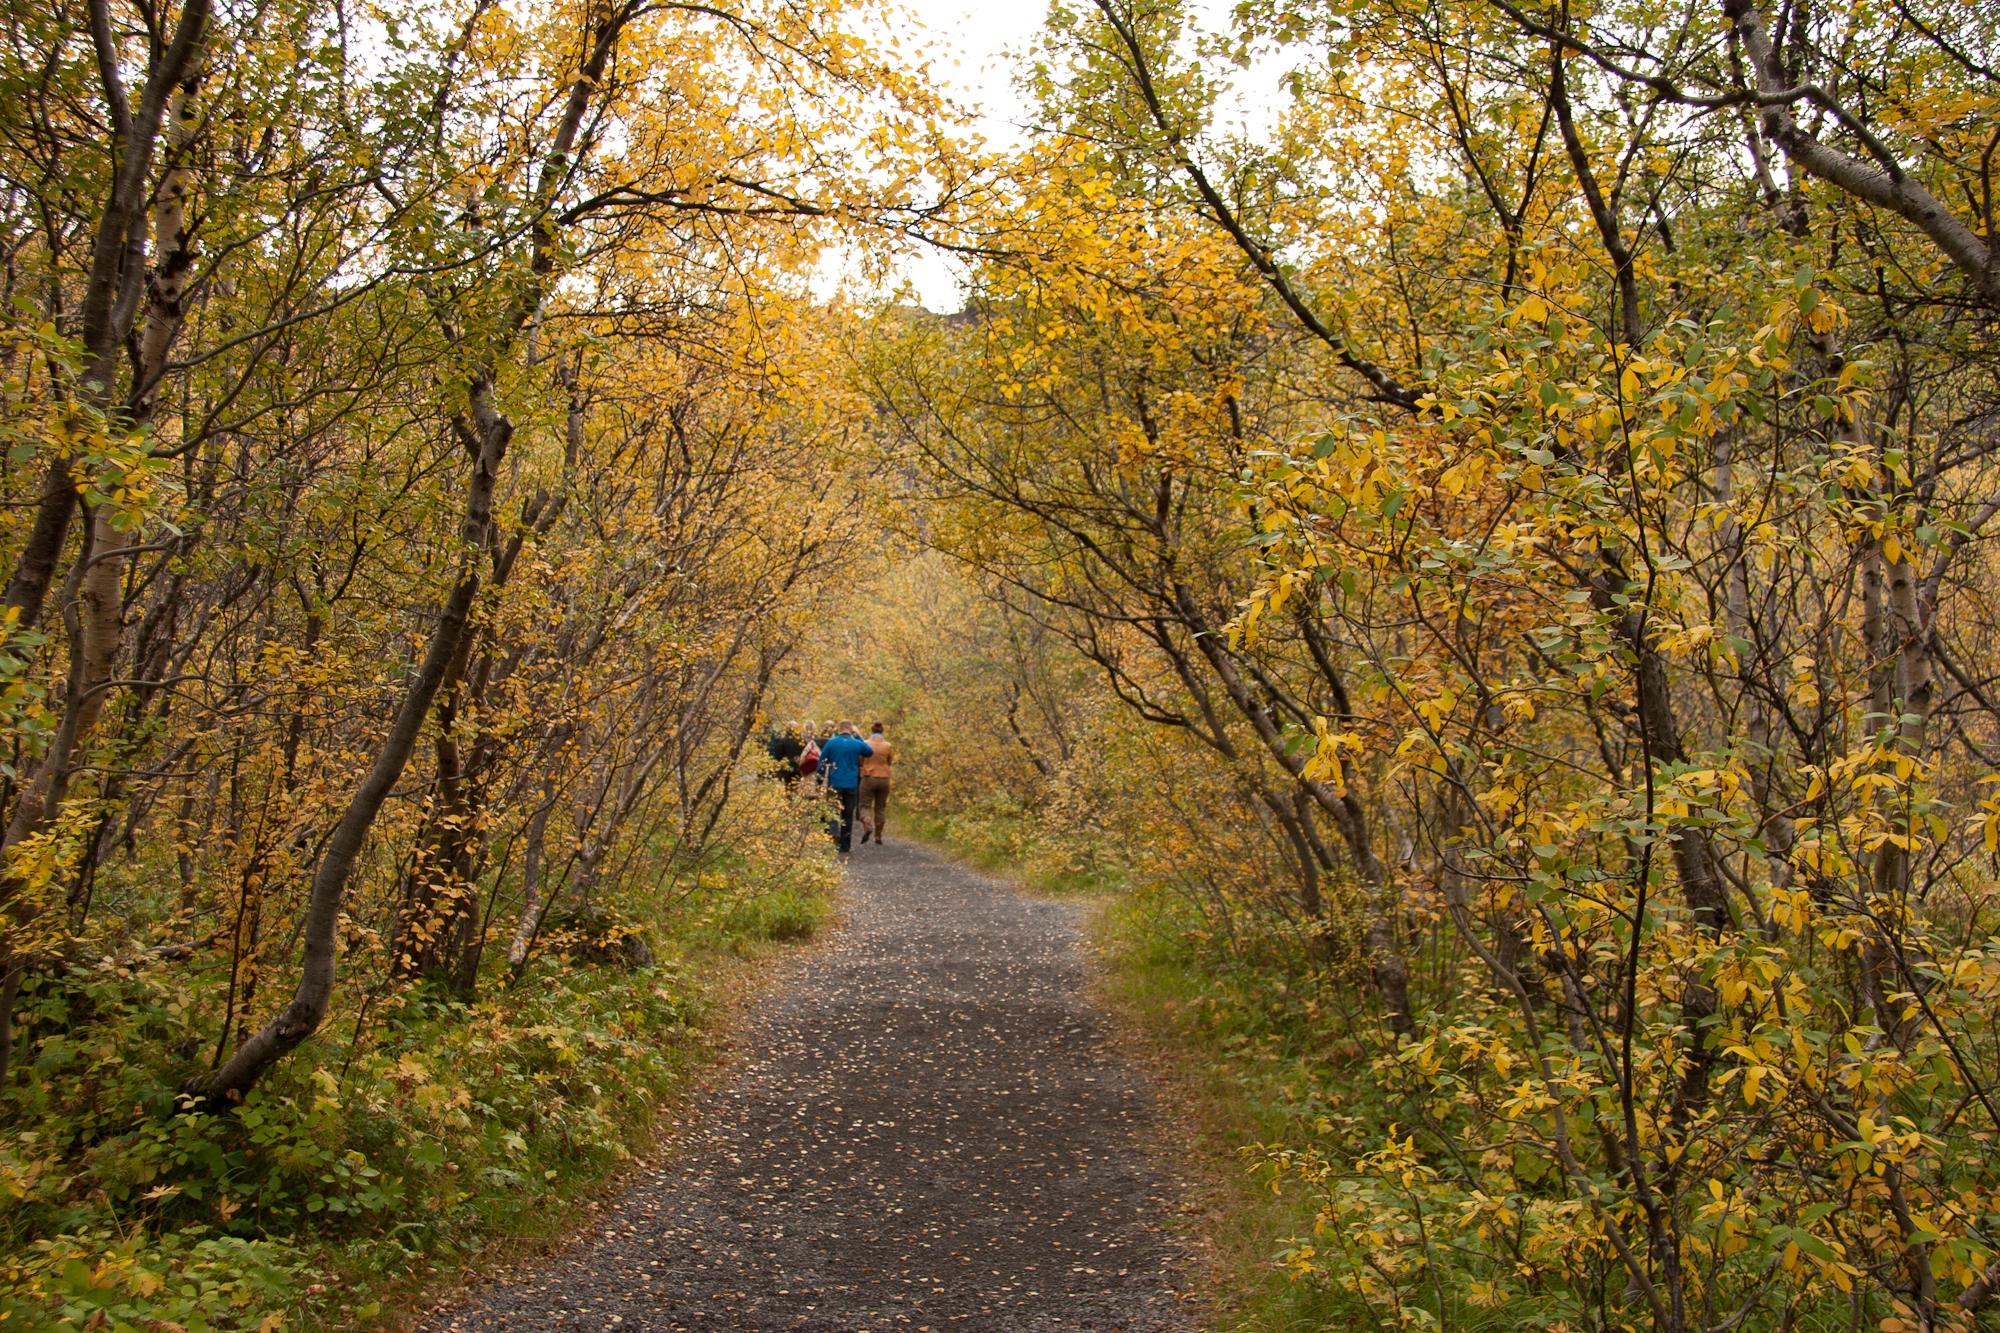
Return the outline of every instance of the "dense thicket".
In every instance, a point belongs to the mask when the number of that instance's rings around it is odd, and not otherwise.
[[[1248,4],[1231,39],[1198,46],[1172,4],[1057,6],[1031,80],[1047,130],[1014,165],[1012,211],[980,219],[986,262],[965,320],[889,320],[866,372],[929,511],[916,535],[956,557],[1005,609],[1095,667],[1106,697],[1155,730],[1120,755],[1100,813],[1156,878],[1189,887],[1207,950],[1286,935],[1317,999],[1318,1065],[1371,996],[1371,1074],[1323,1080],[1318,1135],[1272,1149],[1275,1169],[1319,1197],[1319,1228],[1287,1251],[1300,1280],[1346,1288],[1390,1322],[1684,1329],[1967,1326],[2000,1286],[1996,993],[1992,528],[1996,499],[1992,165],[1996,98],[1991,17],[1959,4],[1811,5]],[[1249,41],[1292,58],[1296,104],[1267,145],[1211,131],[1215,65]]]
[[[686,995],[592,999],[591,970],[652,964],[647,924],[759,827],[791,828],[763,793],[732,801],[765,691],[811,622],[855,513],[843,470],[866,411],[832,371],[850,317],[806,295],[823,246],[865,253],[917,217],[916,193],[948,162],[924,87],[857,36],[868,15],[837,4],[712,6],[590,0],[523,7],[84,0],[7,6],[0,36],[0,512],[5,688],[0,960],[0,1160],[19,1320],[42,1311],[254,1323],[284,1291],[258,1291],[213,1247],[190,1259],[189,1237],[285,1238],[311,1213],[392,1215],[412,1205],[456,1132],[525,1190],[530,1148],[616,1149],[589,1108],[646,1096],[643,1034]],[[432,1077],[436,1044],[490,1055],[494,1087]],[[179,1306],[144,1303],[191,1262],[214,1281]],[[435,1190],[412,1244],[469,1194]],[[595,1085],[630,1054],[629,1087]]]

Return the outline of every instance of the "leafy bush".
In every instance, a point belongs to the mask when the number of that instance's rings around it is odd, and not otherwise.
[[[326,1285],[308,1281],[319,1273],[301,1249],[279,1242],[206,1235],[204,1227],[195,1226],[151,1240],[141,1231],[125,1237],[103,1228],[41,1240],[7,1260],[0,1297],[0,1319],[9,1328],[65,1329],[108,1328],[114,1330],[178,1328],[187,1331],[277,1329],[307,1291],[318,1297]]]
[[[32,1016],[22,1036],[42,1077],[10,1091],[16,1123],[27,1126],[0,1143],[0,1229],[11,1257],[0,1275],[0,1328],[272,1329],[294,1314],[351,1322],[377,1313],[380,1295],[507,1238],[544,1232],[569,1198],[648,1145],[655,1113],[699,1055],[709,976],[716,956],[809,937],[826,921],[831,870],[812,854],[774,876],[739,856],[699,891],[629,900],[627,925],[657,939],[664,960],[646,968],[551,949],[510,986],[498,979],[470,1002],[434,981],[378,989],[321,1033],[229,1115],[202,1111],[178,1089],[213,1049],[215,1016],[190,1005],[166,966],[99,967],[37,979],[22,1006]]]

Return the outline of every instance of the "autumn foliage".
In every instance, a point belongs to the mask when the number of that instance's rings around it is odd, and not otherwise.
[[[1095,815],[1203,966],[1271,1004],[1268,1035],[1296,1060],[1297,1135],[1262,1152],[1275,1185],[1314,1197],[1318,1222],[1281,1256],[1299,1282],[1340,1293],[1397,1326],[1968,1328],[2000,1283],[2000,1180],[1993,1175],[1996,814],[1989,527],[1994,516],[1991,22],[1957,6],[1565,6],[1252,3],[1205,45],[1172,5],[1058,5],[1029,79],[1048,129],[1010,167],[1010,207],[967,224],[988,255],[963,318],[888,322],[864,371],[925,510],[922,531],[1000,605],[1048,634],[1130,721]],[[1294,104],[1266,143],[1231,135],[1212,120],[1216,83],[1245,42],[1292,63]]]
[[[881,714],[904,734],[898,797],[928,832],[1079,884],[1116,883],[1241,1030],[1232,1061],[1284,1067],[1292,1124],[1254,1163],[1313,1215],[1277,1258],[1301,1288],[1395,1326],[1970,1329],[2000,1286],[1995,671],[1995,24],[1954,0],[1689,4],[1247,0],[1216,33],[1164,0],[1058,0],[1020,73],[1036,122],[1018,151],[974,153],[882,13],[846,4],[395,6],[13,4],[0,54],[0,443],[4,443],[0,1072],[10,1318],[246,1323],[319,1308],[333,1269],[379,1284],[477,1244],[621,1153],[679,1067],[655,1040],[700,1010],[700,950],[811,931],[830,872],[804,804],[760,771],[758,735],[772,715]],[[829,271],[879,276],[912,240],[947,246],[970,266],[961,314],[826,297]],[[1292,71],[1269,134],[1237,132],[1217,112],[1230,69],[1253,56]]]
[[[9,1243],[0,1318],[28,1326],[258,1327],[300,1309],[350,1321],[373,1291],[513,1230],[629,1152],[690,1059],[707,980],[691,958],[814,929],[830,868],[759,765],[764,696],[825,605],[858,514],[848,469],[870,414],[843,376],[855,313],[808,294],[826,247],[875,258],[951,186],[953,159],[928,87],[864,36],[870,14],[842,6],[229,4],[10,5],[0,55],[0,440],[4,440],[4,867],[0,867],[0,1213]]]

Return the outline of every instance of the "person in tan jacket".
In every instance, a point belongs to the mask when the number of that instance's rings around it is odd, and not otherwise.
[[[873,753],[861,760],[859,793],[862,843],[866,843],[871,837],[876,844],[882,844],[882,832],[886,825],[886,812],[895,747],[886,739],[883,723],[876,721],[867,742]]]

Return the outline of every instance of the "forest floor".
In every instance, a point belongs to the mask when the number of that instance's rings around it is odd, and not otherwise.
[[[749,1019],[740,1065],[705,1098],[698,1128],[673,1161],[636,1178],[566,1250],[477,1286],[423,1323],[427,1333],[538,1329],[741,1330],[1175,1330],[1194,1326],[1181,1301],[1180,1251],[1164,1226],[1173,1202],[1139,1142],[1149,1111],[1148,1094],[1088,1001],[1079,903],[1029,897],[908,844],[857,847],[848,870],[848,924],[837,940],[790,965]]]

